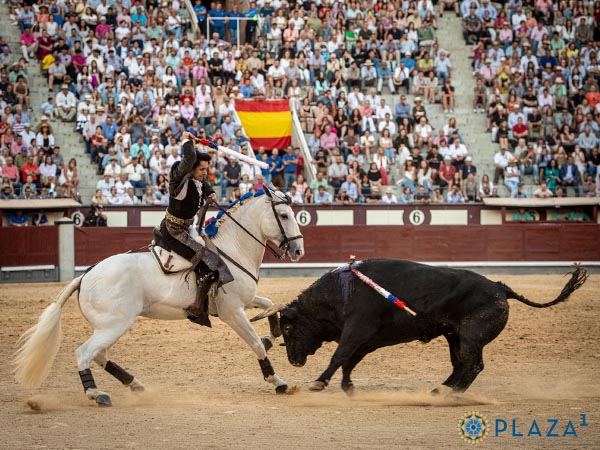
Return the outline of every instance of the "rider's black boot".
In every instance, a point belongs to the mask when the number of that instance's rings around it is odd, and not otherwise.
[[[197,274],[197,295],[194,303],[184,310],[188,313],[187,319],[192,322],[203,326],[212,327],[210,322],[208,309],[209,305],[209,299],[208,294],[215,279],[215,274],[212,272],[208,272],[202,278]]]

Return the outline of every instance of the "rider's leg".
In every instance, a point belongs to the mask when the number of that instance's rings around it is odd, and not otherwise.
[[[186,308],[186,313],[188,313],[188,319],[194,323],[205,326],[211,327],[208,310],[209,304],[209,297],[208,295],[213,284],[218,277],[218,275],[208,269],[204,263],[200,260],[194,268],[196,275],[197,290],[195,302]]]

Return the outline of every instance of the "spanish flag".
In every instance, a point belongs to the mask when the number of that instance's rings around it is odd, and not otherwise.
[[[235,106],[236,110],[246,134],[250,137],[252,146],[255,150],[260,146],[264,146],[266,150],[271,150],[274,148],[282,149],[291,144],[292,140],[292,119],[290,108],[289,100],[237,100]]]

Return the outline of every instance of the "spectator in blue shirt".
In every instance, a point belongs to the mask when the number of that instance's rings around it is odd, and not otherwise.
[[[115,136],[118,131],[118,127],[113,121],[111,116],[107,116],[106,120],[102,125],[102,129],[104,136],[109,142],[109,143],[114,144],[114,142]]]
[[[281,186],[283,183],[282,175],[283,169],[283,163],[282,159],[279,155],[278,149],[274,148],[271,153],[267,160],[267,164],[269,165],[269,169],[271,180],[275,185]]]
[[[206,20],[207,18],[207,8],[202,4],[202,0],[196,0],[195,4],[193,8],[194,11],[198,20],[200,29],[202,34],[206,36],[207,32]]]
[[[209,18],[213,32],[218,33],[220,39],[224,39],[225,35],[225,21],[226,15],[225,11],[223,11],[221,2],[216,2],[215,9],[211,9],[209,13]]]
[[[265,0],[264,6],[260,10],[260,14],[263,18],[263,22],[262,33],[263,37],[266,37],[268,33],[271,33],[271,23],[272,17],[275,13],[275,9],[271,5],[269,0]]]
[[[227,23],[227,27],[229,31],[229,41],[232,45],[237,44],[238,36],[239,24],[238,20],[233,19],[245,17],[240,11],[237,4],[234,4],[232,11],[228,12],[227,15],[230,18]]]
[[[20,227],[25,227],[29,225],[29,219],[27,214],[23,213],[22,209],[16,211],[11,213],[8,217],[8,221],[11,226]]]
[[[287,147],[286,152],[282,159],[284,168],[283,173],[285,186],[284,189],[286,192],[290,190],[292,185],[296,180],[296,175],[298,159],[298,155],[294,154],[292,145]]]
[[[245,84],[241,86],[240,92],[244,98],[245,99],[251,99],[254,95],[254,85],[253,87],[252,82],[249,78],[245,80]]]
[[[250,4],[249,9],[246,13],[246,17],[249,19],[246,24],[245,41],[251,45],[254,45],[254,37],[258,22],[259,12],[256,6],[256,2],[251,0]]]

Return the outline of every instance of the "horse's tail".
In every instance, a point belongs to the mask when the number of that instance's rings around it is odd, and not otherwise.
[[[551,301],[546,303],[539,303],[533,302],[515,292],[509,287],[502,283],[498,283],[504,288],[508,298],[513,298],[529,306],[539,308],[546,308],[567,300],[572,293],[583,285],[588,276],[587,270],[583,267],[577,264],[574,266],[575,270],[570,274],[571,276],[569,280],[563,288],[558,297]]]
[[[60,347],[61,335],[60,319],[62,307],[70,296],[80,287],[82,275],[67,285],[58,296],[55,302],[49,305],[40,316],[38,323],[26,331],[19,339],[17,343],[19,347],[15,354],[13,362],[14,368],[13,372],[17,381],[22,385],[33,388],[39,387],[47,377]]]

